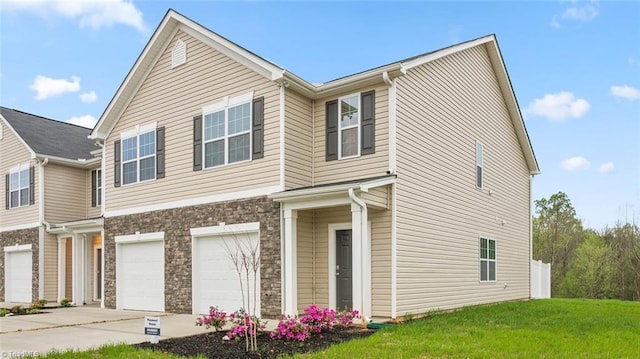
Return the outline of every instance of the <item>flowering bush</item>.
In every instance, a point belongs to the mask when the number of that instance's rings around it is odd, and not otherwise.
[[[345,327],[351,325],[356,318],[360,318],[360,313],[356,310],[337,313],[332,309],[327,308],[321,309],[317,305],[313,304],[304,309],[304,314],[300,317],[282,316],[275,331],[270,334],[271,338],[303,341],[309,338],[312,333],[320,333],[323,331],[329,330],[337,326]]]
[[[196,317],[196,326],[204,326],[208,329],[213,327],[217,331],[221,329],[225,324],[227,320],[227,314],[223,311],[219,310],[217,306],[215,307],[211,306],[208,315],[204,315]]]
[[[229,315],[229,320],[231,323],[231,329],[227,333],[224,338],[226,340],[237,339],[245,337],[245,335],[254,336],[257,334],[257,331],[261,331],[265,329],[266,323],[261,322],[260,319],[254,316],[249,316],[243,309],[239,309],[239,310]]]

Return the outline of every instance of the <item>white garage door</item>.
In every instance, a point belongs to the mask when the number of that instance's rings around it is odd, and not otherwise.
[[[251,251],[247,248],[256,248],[259,259],[259,233],[244,233],[240,235],[221,235],[194,239],[193,254],[193,314],[199,314],[208,313],[210,306],[216,306],[228,313],[234,312],[242,307],[242,293],[240,287],[238,273],[228,251],[235,251],[239,244],[247,255]],[[250,269],[250,280],[249,284],[252,304],[254,291],[256,287],[256,313],[260,314],[260,271],[257,272],[257,282],[254,288],[253,271]],[[243,270],[243,282],[246,296],[246,277]]]
[[[27,250],[9,251],[5,248],[5,301],[10,302],[23,302],[27,303],[32,301],[32,256],[31,245]]]
[[[118,248],[116,280],[117,308],[122,309],[157,311],[164,311],[164,241],[152,241],[125,243],[118,243]]]

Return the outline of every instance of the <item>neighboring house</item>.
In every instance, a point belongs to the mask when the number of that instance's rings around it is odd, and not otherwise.
[[[260,247],[259,312],[266,317],[297,313],[311,303],[336,308],[353,307],[369,317],[390,318],[483,303],[529,298],[531,177],[539,170],[495,37],[491,35],[324,83],[314,85],[246,50],[170,9],[90,134],[104,149],[104,305],[108,308],[201,313],[216,305],[229,312],[241,307],[238,283],[227,249],[246,242]]]
[[[102,226],[101,209],[101,149],[95,145],[95,141],[88,139],[89,129],[6,108],[0,106],[0,169],[5,189],[0,196],[0,250],[0,301],[11,302],[30,302],[39,298],[54,302],[66,298],[77,304],[89,303],[101,299],[102,288],[101,271]]]

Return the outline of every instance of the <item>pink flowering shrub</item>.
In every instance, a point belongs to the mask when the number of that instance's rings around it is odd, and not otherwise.
[[[241,309],[229,315],[229,320],[231,323],[231,329],[227,333],[225,337],[226,340],[245,338],[245,335],[254,336],[260,331],[264,330],[266,326],[266,323],[261,322],[260,319],[254,316],[250,316],[243,310]]]
[[[312,304],[305,308],[304,313],[301,317],[282,316],[275,331],[270,334],[271,338],[303,341],[309,338],[313,333],[318,334],[324,331],[330,330],[337,326],[344,327],[351,325],[356,318],[360,318],[360,313],[356,310],[337,313],[332,309],[326,308],[322,309],[316,305]]]
[[[227,316],[225,312],[220,310],[216,307],[211,306],[208,315],[204,315],[196,317],[196,326],[204,326],[208,329],[213,327],[217,331],[221,329],[225,324],[227,320],[226,318]]]

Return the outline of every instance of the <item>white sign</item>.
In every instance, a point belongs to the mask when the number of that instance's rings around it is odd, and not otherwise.
[[[155,344],[158,343],[159,336],[161,331],[160,326],[160,317],[153,317],[145,316],[144,335],[152,335],[151,342]]]

